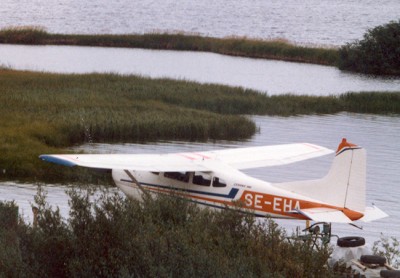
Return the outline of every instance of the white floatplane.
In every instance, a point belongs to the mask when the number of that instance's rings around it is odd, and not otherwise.
[[[140,198],[143,192],[174,194],[188,199],[201,205],[219,208],[237,207],[239,202],[244,210],[253,212],[256,216],[308,220],[319,222],[348,223],[358,220],[367,222],[386,217],[386,213],[374,206],[366,208],[366,150],[343,139],[338,148],[331,167],[327,175],[321,179],[280,183],[271,183],[248,176],[239,170],[287,164],[332,153],[332,150],[313,144],[303,143],[241,148],[201,152],[161,154],[112,154],[40,155],[42,160],[68,166],[79,166],[100,169],[110,169],[116,185],[129,197]]]

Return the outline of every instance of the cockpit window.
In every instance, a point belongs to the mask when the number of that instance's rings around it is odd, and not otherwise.
[[[189,176],[190,176],[188,172],[165,172],[164,175],[164,177],[168,178],[173,179],[184,182],[189,182]]]
[[[226,187],[226,182],[223,180],[217,177],[214,177],[213,180],[213,187]]]
[[[198,173],[196,172],[193,177],[193,184],[204,186],[210,186],[211,184],[211,179],[208,174],[202,173]]]

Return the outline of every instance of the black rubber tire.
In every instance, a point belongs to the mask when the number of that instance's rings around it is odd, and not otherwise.
[[[400,270],[381,270],[380,272],[380,276],[384,278],[400,278]]]
[[[363,263],[368,264],[377,264],[383,267],[386,262],[386,258],[384,257],[373,255],[363,255],[360,257],[360,261]]]
[[[357,247],[365,245],[365,239],[362,237],[357,237],[353,236],[351,237],[343,237],[338,239],[337,241],[337,245],[340,247]]]

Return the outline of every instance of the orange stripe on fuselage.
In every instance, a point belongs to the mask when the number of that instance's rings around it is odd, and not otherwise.
[[[278,214],[283,216],[300,218],[302,219],[306,219],[306,217],[299,215],[293,215],[292,211],[299,209],[322,208],[329,208],[339,210],[343,212],[347,217],[353,221],[361,218],[363,214],[355,211],[344,208],[318,203],[302,200],[272,195],[249,191],[244,191],[240,199],[244,203],[245,207],[258,211],[262,211],[266,213],[274,214]]]
[[[292,212],[296,209],[323,208],[329,208],[342,211],[347,217],[353,221],[360,219],[363,215],[363,214],[349,209],[337,207],[319,203],[312,202],[280,196],[270,195],[252,191],[244,191],[239,200],[239,204],[243,204],[243,208],[253,210],[258,213],[280,215],[283,217],[294,218],[303,220],[307,220],[308,218],[300,214],[295,214]],[[175,194],[181,197],[210,202],[230,206],[235,206],[236,204],[231,201],[226,201],[185,193],[185,191],[175,191],[167,189],[146,187],[147,189],[153,192],[168,194]]]

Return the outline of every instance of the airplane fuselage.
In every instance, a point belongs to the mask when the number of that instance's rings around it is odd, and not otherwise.
[[[140,199],[144,192],[170,194],[178,197],[182,197],[203,206],[220,209],[227,208],[234,208],[253,213],[257,216],[263,217],[268,216],[280,218],[308,219],[297,211],[301,209],[317,207],[337,208],[308,197],[273,186],[269,183],[249,176],[241,172],[236,172],[231,176],[227,177],[226,173],[206,172],[149,172],[121,170],[113,170],[113,177],[116,184],[127,196]]]

